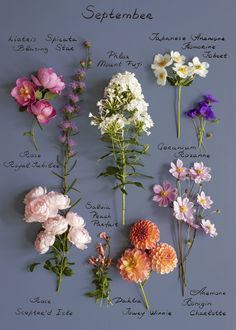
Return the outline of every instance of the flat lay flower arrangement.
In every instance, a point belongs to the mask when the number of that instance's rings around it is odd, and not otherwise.
[[[139,285],[144,301],[146,309],[150,309],[149,303],[144,288],[151,274],[155,272],[162,275],[167,274],[173,271],[177,265],[178,262],[176,253],[173,247],[166,243],[160,243],[160,232],[158,226],[153,222],[149,220],[140,220],[131,226],[129,237],[132,247],[125,250],[117,263],[117,267],[123,280],[136,283]]]
[[[185,115],[189,118],[191,118],[193,123],[198,141],[198,147],[203,148],[206,152],[206,148],[204,142],[204,138],[206,137],[208,139],[212,138],[213,134],[214,133],[208,132],[206,134],[206,128],[208,124],[218,124],[219,122],[212,107],[214,103],[218,103],[218,101],[215,97],[210,94],[205,94],[207,95],[204,95],[200,102],[197,103],[194,108],[189,110],[185,112]]]
[[[161,184],[154,185],[154,194],[153,201],[157,203],[159,207],[170,207],[173,211],[173,215],[176,225],[175,227],[178,240],[177,248],[178,252],[179,268],[182,290],[182,295],[184,295],[187,284],[186,275],[186,263],[196,238],[197,233],[201,232],[212,238],[217,236],[217,232],[215,226],[209,218],[213,215],[220,213],[219,209],[211,210],[213,202],[211,198],[203,189],[203,184],[211,180],[211,169],[202,162],[195,162],[192,167],[189,168],[185,167],[182,161],[179,158],[175,163],[171,162],[170,174],[175,178],[176,182],[174,186],[166,180]]]
[[[87,51],[87,56],[86,60],[80,62],[80,68],[74,76],[73,81],[70,85],[71,91],[68,95],[68,103],[62,108],[62,121],[59,126],[60,135],[59,139],[61,143],[62,151],[61,159],[57,159],[62,169],[60,173],[52,171],[55,176],[61,180],[61,192],[51,191],[47,192],[47,189],[40,186],[33,189],[26,195],[24,200],[25,208],[25,222],[28,223],[38,222],[42,225],[41,229],[36,238],[35,243],[35,250],[41,254],[48,254],[48,258],[44,261],[43,266],[45,269],[55,274],[57,278],[56,291],[60,290],[61,283],[63,276],[72,276],[74,273],[71,267],[76,263],[68,261],[68,254],[72,245],[76,246],[79,250],[84,250],[91,241],[91,237],[85,227],[85,222],[82,216],[75,212],[70,211],[81,201],[81,197],[72,203],[69,192],[81,193],[77,187],[77,176],[73,180],[71,176],[77,164],[77,158],[78,154],[74,149],[76,141],[72,138],[80,132],[74,120],[79,116],[81,96],[85,89],[85,82],[86,74],[92,63],[90,52],[91,43],[85,42],[84,46]],[[31,272],[41,263],[37,262],[32,264],[28,267]]]
[[[180,140],[181,132],[181,92],[183,87],[190,86],[197,77],[205,78],[208,73],[209,63],[205,62],[201,62],[198,57],[194,57],[191,62],[186,63],[186,57],[178,52],[176,51],[171,51],[170,53],[158,54],[154,56],[154,61],[151,67],[156,78],[158,86],[165,86],[167,81],[171,86],[177,87],[178,98],[177,99],[177,136]]]
[[[105,177],[112,176],[117,180],[117,184],[113,188],[114,190],[118,189],[121,191],[122,201],[121,212],[122,224],[125,224],[126,197],[127,193],[126,185],[134,185],[138,187],[143,187],[143,183],[134,179],[141,177],[151,177],[137,171],[136,168],[145,166],[140,160],[143,155],[147,154],[149,146],[140,143],[139,139],[144,134],[150,135],[150,129],[153,125],[153,121],[148,113],[148,103],[145,101],[141,86],[134,73],[128,72],[115,74],[105,89],[104,96],[97,104],[99,109],[96,116],[91,113],[88,115],[91,119],[91,125],[97,126],[100,131],[102,136],[101,140],[107,143],[108,147],[108,152],[99,159],[111,158],[111,165],[106,168],[99,176]]]
[[[48,124],[52,119],[56,117],[56,111],[52,104],[49,101],[54,99],[59,96],[65,87],[65,83],[62,76],[58,76],[52,68],[44,67],[39,69],[36,75],[31,75],[31,78],[25,77],[21,77],[16,80],[16,86],[11,90],[11,95],[15,100],[19,106],[19,111],[29,113],[33,118],[33,124],[31,130],[25,132],[24,135],[27,136],[31,136],[35,149],[38,150],[37,141],[35,132],[35,128],[37,124],[42,131],[44,125]]]

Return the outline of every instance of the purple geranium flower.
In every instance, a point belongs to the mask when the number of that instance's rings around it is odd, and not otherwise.
[[[199,109],[199,113],[204,119],[208,120],[212,120],[216,119],[215,114],[212,109],[211,106],[208,105],[208,106],[205,105],[203,106]]]
[[[214,96],[210,94],[207,94],[203,96],[206,103],[207,101],[208,105],[210,103],[218,103],[219,102]]]
[[[194,108],[196,109],[192,109],[186,112],[185,111],[185,115],[186,115],[191,118],[193,119],[194,118],[198,116],[199,114],[198,109]]]

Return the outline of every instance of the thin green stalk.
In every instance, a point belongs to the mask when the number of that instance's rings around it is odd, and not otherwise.
[[[126,195],[124,191],[125,191],[126,185],[126,163],[125,150],[124,133],[122,135],[121,148],[121,152],[122,170],[122,190],[123,188],[122,195],[122,225],[125,225],[125,220],[126,202]]]
[[[144,290],[144,289],[143,285],[140,281],[139,286],[142,293],[145,304],[145,306],[147,310],[151,310],[150,309],[149,303]]]
[[[177,138],[180,139],[181,125],[181,90],[182,86],[178,86],[178,102],[177,117]]]
[[[35,133],[35,127],[37,124],[37,120],[34,120],[33,125],[31,131],[31,135],[34,147],[35,147],[36,151],[38,151],[38,149]]]

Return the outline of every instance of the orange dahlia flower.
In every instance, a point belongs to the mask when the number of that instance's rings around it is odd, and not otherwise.
[[[156,273],[165,274],[172,272],[177,265],[177,261],[178,262],[176,253],[173,247],[165,243],[160,243],[158,246],[153,249],[152,250],[150,256],[151,260],[151,264],[152,270],[158,272]]]
[[[136,248],[143,250],[147,249],[151,249],[155,247],[160,238],[160,233],[158,228],[156,224],[149,220],[140,220],[133,225],[130,230],[130,240],[133,246]]]
[[[133,248],[135,249],[129,249],[125,250],[123,254],[119,260],[118,259],[117,267],[119,270],[121,277],[125,280],[132,281],[137,283],[141,283],[149,277],[151,269],[151,265],[150,258],[146,253],[146,252]]]

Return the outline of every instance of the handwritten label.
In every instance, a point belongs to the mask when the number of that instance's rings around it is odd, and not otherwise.
[[[108,51],[107,51],[104,58],[98,60],[97,63],[97,67],[101,68],[114,67],[122,68],[123,67],[128,67],[133,69],[137,69],[141,67],[144,64],[140,61],[138,61],[122,51],[118,51],[110,50]]]
[[[90,201],[88,201],[85,206],[86,209],[90,211],[89,212],[91,216],[91,220],[92,224],[96,227],[110,228],[111,227],[118,227],[118,222],[114,222],[111,215],[111,209],[109,205],[104,205],[100,203],[94,203]]]
[[[159,317],[168,316],[168,317],[172,316],[172,312],[170,311],[165,310],[165,311],[158,309],[143,310],[143,302],[139,299],[135,297],[129,297],[125,298],[120,296],[116,296],[118,297],[113,298],[113,303],[114,305],[121,304],[123,308],[121,312],[123,316],[141,319],[145,317]]]
[[[58,307],[54,308],[50,299],[45,299],[38,296],[39,297],[33,297],[29,298],[27,302],[28,302],[29,306],[27,307],[23,307],[21,306],[16,308],[15,313],[16,316],[31,317],[44,317],[42,318],[51,317],[70,317],[74,314],[73,313],[70,309]]]
[[[133,9],[128,12],[120,12],[114,9],[114,8],[110,10],[97,10],[95,6],[91,4],[89,4],[81,14],[83,18],[88,20],[92,19],[101,23],[112,20],[118,22],[116,21],[120,21],[122,22],[126,20],[131,21],[136,21],[151,20],[154,18],[153,17],[152,13],[145,13],[141,12],[136,8]]]
[[[198,289],[190,290],[190,292],[189,296],[183,299],[182,306],[188,309],[189,314],[190,316],[199,317],[225,317],[226,315],[226,311],[225,311],[221,308],[216,307],[216,302],[213,302],[213,298],[218,300],[217,303],[222,297],[226,296],[226,292],[224,291],[214,291],[208,290],[206,286],[200,289]]]
[[[54,170],[59,168],[60,166],[57,161],[48,161],[42,160],[42,155],[38,153],[32,153],[28,150],[18,153],[17,158],[18,159],[5,160],[0,162],[0,166],[7,168],[16,172],[25,169],[45,169]]]
[[[159,32],[153,32],[147,37],[151,41],[160,43],[164,42],[165,44],[168,42],[177,42],[181,44],[181,49],[184,51],[188,50],[192,50],[201,52],[201,56],[206,59],[210,59],[223,60],[228,59],[229,55],[227,50],[225,49],[226,37],[218,35],[211,35],[200,33],[194,33],[190,35],[166,35]]]
[[[168,145],[163,142],[160,142],[157,147],[158,151],[167,152],[172,152],[173,156],[176,158],[210,158],[210,154],[206,152],[205,153],[200,151],[198,147],[189,145],[191,146]]]
[[[33,35],[23,35],[11,34],[8,38],[8,42],[12,48],[13,51],[21,53],[33,53],[31,52],[47,54],[51,51],[64,52],[72,52],[77,51],[80,46],[81,48],[81,40],[74,35],[57,35],[50,33],[47,34],[40,37]]]

